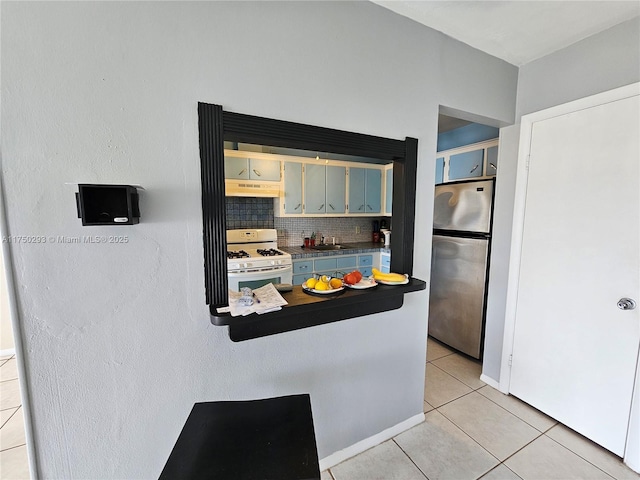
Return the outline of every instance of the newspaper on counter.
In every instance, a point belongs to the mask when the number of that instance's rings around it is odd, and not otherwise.
[[[229,290],[229,311],[232,316],[245,316],[254,313],[261,314],[280,310],[283,305],[289,304],[280,294],[272,283],[270,283],[253,290],[253,297],[254,301],[252,305],[242,305],[239,300],[243,297],[243,293]]]

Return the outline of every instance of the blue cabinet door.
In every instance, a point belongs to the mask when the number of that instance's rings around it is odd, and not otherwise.
[[[284,211],[288,214],[300,214],[303,212],[302,203],[302,164],[293,162],[284,162]]]
[[[308,214],[321,214],[326,213],[326,173],[324,165],[305,164],[304,201],[304,212]]]
[[[225,167],[225,178],[232,179],[249,179],[249,158],[225,157],[224,161]]]
[[[332,166],[326,166],[326,204],[325,209],[326,213],[338,214],[339,213],[346,213],[346,167]]]
[[[468,178],[479,177],[483,176],[483,165],[484,149],[483,149],[452,155],[449,160],[449,181]]]
[[[444,182],[444,165],[445,161],[444,157],[438,157],[440,158],[436,158],[436,163],[435,184],[439,184]]]
[[[356,257],[354,256],[345,256],[347,257],[342,256],[337,258],[337,268],[341,269],[350,268],[355,268],[356,266]]]
[[[498,147],[494,146],[487,149],[487,158],[486,175],[497,175],[498,155]]]
[[[249,159],[249,178],[255,180],[276,181],[280,181],[280,162],[278,161],[259,159]]]
[[[381,207],[382,174],[380,169],[366,169],[365,179],[366,177],[365,190],[365,213],[381,213]]]
[[[357,168],[351,167],[349,170],[349,213],[365,213],[365,168]]]
[[[393,170],[389,168],[386,172],[386,187],[385,208],[385,212],[391,215],[392,211],[393,187]]]

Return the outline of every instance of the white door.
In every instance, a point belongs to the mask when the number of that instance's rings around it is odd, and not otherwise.
[[[530,154],[522,239],[519,283],[517,293],[510,393],[518,397],[620,456],[624,454],[640,337],[640,308],[622,311],[617,305],[620,298],[628,297],[640,302],[639,224],[640,220],[640,121],[640,99],[635,96],[532,123]]]

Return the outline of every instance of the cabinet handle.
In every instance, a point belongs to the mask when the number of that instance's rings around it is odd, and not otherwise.
[[[494,168],[493,169],[497,170],[497,166],[495,164],[491,163],[489,163],[490,167]]]
[[[368,203],[367,206],[369,209],[369,210],[373,210],[373,209]]]
[[[323,204],[317,209],[320,210],[324,209],[324,206],[326,205]]]
[[[336,209],[332,206],[334,205],[329,204],[329,205],[332,210],[334,210]]]
[[[307,269],[308,267],[308,265],[304,265],[299,267],[301,268],[299,269]]]
[[[245,173],[246,172],[246,168],[242,169],[238,174],[238,176],[239,176]]]
[[[261,174],[258,170],[254,169],[253,168],[253,172],[258,176],[261,176]]]
[[[359,211],[362,210],[363,210],[364,206],[365,205],[361,205],[358,209]]]
[[[473,173],[479,166],[479,164],[477,164],[477,165],[473,167],[470,171],[470,173]]]
[[[294,209],[295,210],[299,209],[301,206],[300,202]]]

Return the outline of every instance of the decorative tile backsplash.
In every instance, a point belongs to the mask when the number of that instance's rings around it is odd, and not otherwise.
[[[227,229],[256,228],[274,228],[274,203],[273,198],[235,197],[226,197],[226,201]]]
[[[316,237],[316,243],[320,242],[322,236],[325,236],[325,243],[331,243],[334,236],[336,243],[365,242],[371,241],[372,235],[372,224],[374,220],[380,221],[382,217],[350,217],[306,218],[292,217],[281,218],[275,217],[274,226],[278,232],[278,246],[302,246],[304,237],[310,237],[315,231]],[[390,220],[387,218],[387,226]]]
[[[388,227],[390,227],[390,217],[316,217],[311,218],[297,217],[274,217],[274,198],[237,197],[226,197],[227,229],[256,228],[275,228],[278,232],[278,246],[302,246],[304,238],[316,233],[316,243],[320,242],[323,235],[326,243],[331,243],[334,236],[336,243],[365,242],[371,241],[373,224],[374,220],[380,221],[385,220]]]

